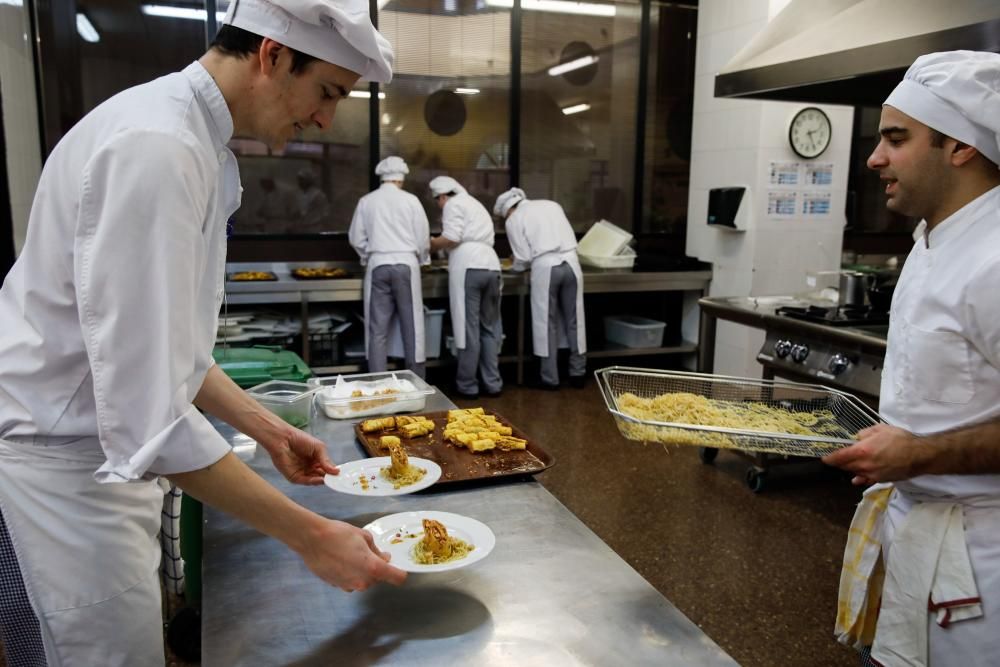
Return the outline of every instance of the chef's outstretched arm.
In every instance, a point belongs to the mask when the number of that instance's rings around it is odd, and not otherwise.
[[[212,364],[194,401],[198,408],[225,421],[241,432],[253,438],[268,452],[276,469],[292,482],[307,485],[321,485],[326,474],[338,474],[339,470],[328,457],[324,443],[316,438],[288,424],[256,402],[241,389],[216,365]]]
[[[925,474],[977,474],[1000,473],[1000,418],[961,428],[924,436],[918,436],[903,429],[885,424],[880,424],[859,432],[857,443],[839,450],[823,458],[824,463],[844,469],[855,474],[852,482],[859,485],[902,480]]]
[[[217,462],[199,470],[168,475],[169,479],[186,493],[241,520],[263,533],[278,539],[298,554],[313,573],[329,584],[347,591],[363,591],[381,580],[399,585],[406,579],[406,573],[388,563],[389,556],[375,548],[371,533],[349,524],[325,518],[295,503],[264,480],[230,452]]]

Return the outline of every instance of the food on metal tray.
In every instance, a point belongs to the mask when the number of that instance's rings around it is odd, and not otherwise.
[[[664,422],[806,436],[841,434],[843,430],[830,410],[796,411],[752,401],[742,402],[720,400],[685,392],[664,393],[647,399],[627,392],[617,397],[618,404],[624,414],[645,421]],[[695,432],[646,424],[623,423],[629,436],[636,439],[674,444],[680,444],[722,447],[734,447],[732,439],[723,433]]]
[[[449,410],[449,420],[444,430],[445,440],[455,445],[465,447],[472,452],[481,452],[499,448],[505,450],[526,448],[527,441],[512,437],[512,428],[499,422],[495,415],[486,414],[484,409],[480,407],[464,410]]]
[[[390,456],[390,466],[380,469],[381,476],[392,483],[395,489],[413,484],[421,480],[426,475],[426,470],[411,465],[405,450],[397,438],[393,438],[394,442],[388,444]]]
[[[373,398],[372,400],[358,401],[351,402],[351,410],[358,412],[373,409],[391,403],[395,398]],[[352,390],[351,399],[368,396],[379,397],[387,397],[399,393],[399,390],[391,388],[385,388],[367,396],[362,390]]]
[[[350,275],[344,268],[316,267],[299,267],[291,271],[292,276],[299,279],[325,279],[342,278]]]
[[[460,539],[449,535],[445,526],[436,520],[424,519],[423,524],[424,530],[423,539],[416,542],[412,550],[411,554],[415,562],[421,564],[439,564],[461,559],[467,556],[476,547]]]
[[[435,426],[432,420],[422,420],[402,425],[399,427],[406,438],[415,438],[427,436],[433,433]]]
[[[394,428],[396,423],[395,418],[391,416],[365,420],[361,422],[361,428],[364,433],[374,433],[385,430],[390,430]]]
[[[230,280],[235,281],[270,281],[278,279],[274,273],[266,271],[242,271],[233,273],[230,276]]]

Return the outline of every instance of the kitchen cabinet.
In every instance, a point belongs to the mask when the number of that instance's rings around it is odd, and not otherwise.
[[[302,350],[296,350],[310,364],[308,321],[312,310],[319,304],[354,304],[359,310],[363,297],[363,270],[358,264],[340,263],[294,263],[294,266],[340,266],[351,272],[351,277],[331,280],[296,280],[289,275],[291,263],[232,263],[227,266],[227,275],[239,271],[273,271],[279,279],[272,281],[246,282],[226,281],[226,301],[229,307],[247,305],[295,304],[298,308],[302,323]],[[709,270],[629,272],[595,271],[584,269],[585,308],[600,295],[656,293],[674,292],[695,298],[706,294],[711,275]],[[503,273],[504,329],[509,340],[513,336],[513,353],[501,355],[500,362],[516,364],[518,384],[524,381],[524,363],[532,357],[529,273]],[[698,343],[674,337],[657,348],[631,348],[595,343],[597,337],[591,335],[587,356],[591,359],[675,355],[692,355],[698,352]],[[436,299],[448,301],[448,275],[446,269],[435,267],[421,274],[424,302]],[[317,374],[356,372],[363,367],[358,363],[342,363],[337,365],[313,367]],[[453,364],[455,359],[443,353],[440,359],[428,359],[427,366],[431,367]],[[510,300],[514,301],[514,319],[509,318]]]

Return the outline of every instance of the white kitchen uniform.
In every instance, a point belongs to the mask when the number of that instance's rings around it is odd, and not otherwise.
[[[482,269],[497,272],[501,270],[499,259],[494,249],[494,228],[492,218],[486,208],[476,199],[464,191],[448,198],[442,212],[442,236],[458,245],[448,252],[449,290],[454,339],[457,349],[466,349],[465,307],[465,278],[467,269]]]
[[[576,332],[566,332],[569,337],[575,333],[577,350],[580,355],[586,354],[586,342],[583,297],[583,277],[576,251],[577,243],[572,227],[559,203],[546,200],[522,200],[506,221],[507,236],[515,259],[514,269],[531,268],[531,305],[534,355],[545,358],[549,356],[549,293],[550,269],[565,262],[570,266],[576,278]]]
[[[157,569],[160,552],[156,542],[163,492],[155,476],[204,468],[231,451],[228,444],[192,404],[211,365],[219,309],[224,293],[226,222],[239,206],[241,191],[236,160],[226,145],[233,132],[232,119],[220,90],[200,63],[124,92],[98,106],[69,131],[47,160],[35,195],[24,249],[0,291],[0,510],[9,530],[31,604],[38,618],[48,665],[163,665],[162,632]]]
[[[426,354],[420,265],[430,264],[429,225],[426,213],[417,197],[390,183],[383,183],[378,189],[362,197],[359,201],[353,216],[349,232],[349,240],[366,269],[364,288],[364,308],[366,343],[366,355],[371,362],[370,302],[372,270],[383,265],[404,264],[410,267],[410,284],[412,300],[416,362],[422,364],[426,359]],[[398,317],[394,317],[392,327],[399,327]]]
[[[916,242],[906,262],[893,296],[887,350],[881,388],[880,414],[887,422],[922,436],[1000,417],[1000,188],[996,188],[974,200],[935,227],[925,239],[923,222],[914,234]],[[886,515],[883,536],[888,575],[912,569],[912,558],[893,560],[893,539],[904,526],[911,508],[922,502],[958,503],[964,514],[964,535],[984,615],[940,627],[933,612],[927,612],[930,665],[986,666],[996,664],[1000,649],[1000,474],[978,475],[923,475],[897,484]],[[879,634],[885,630],[886,609],[883,603],[872,657],[888,665],[901,664],[898,657],[879,655]]]

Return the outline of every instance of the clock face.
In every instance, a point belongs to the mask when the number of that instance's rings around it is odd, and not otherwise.
[[[814,158],[823,153],[830,144],[832,127],[829,118],[821,109],[814,107],[807,107],[797,112],[793,118],[789,128],[789,141],[792,148],[797,155],[804,158]]]

